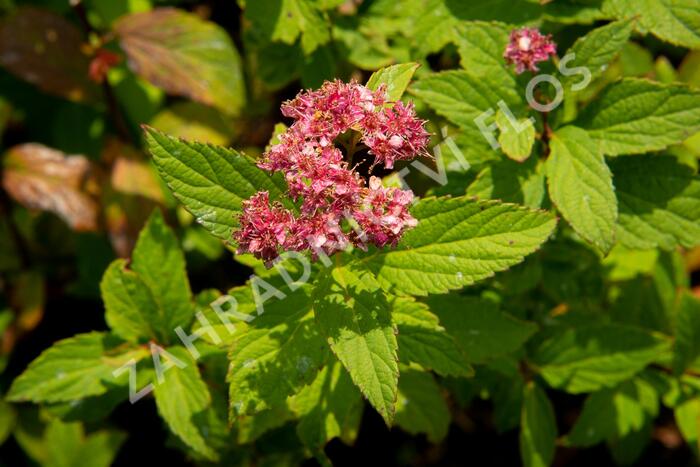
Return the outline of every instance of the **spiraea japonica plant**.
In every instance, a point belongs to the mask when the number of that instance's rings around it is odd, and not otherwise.
[[[604,460],[633,465],[650,445],[675,443],[697,456],[700,431],[700,302],[696,272],[700,269],[700,6],[694,0],[510,1],[282,1],[278,22],[270,21],[266,0],[244,2],[246,60],[243,65],[231,43],[222,46],[236,71],[230,77],[202,64],[204,80],[231,91],[203,95],[166,75],[173,61],[144,62],[145,42],[171,40],[184,50],[188,36],[166,28],[171,15],[185,15],[173,24],[202,21],[174,11],[126,14],[112,26],[131,67],[155,85],[219,109],[243,125],[244,106],[256,106],[271,89],[294,88],[280,104],[281,118],[267,144],[235,147],[197,141],[166,118],[140,126],[143,146],[168,193],[160,198],[125,258],[112,260],[100,278],[106,328],[60,340],[37,357],[12,383],[5,398],[14,405],[39,404],[48,435],[71,424],[84,452],[124,441],[114,431],[81,432],[121,406],[157,411],[170,432],[169,444],[200,465],[296,464],[312,457],[323,464],[341,461],[328,446],[353,445],[371,417],[383,420],[380,443],[395,429],[422,438],[462,462],[471,459],[449,437],[471,433],[485,406],[490,429],[500,434],[518,430],[519,460],[526,466],[564,465],[567,453],[605,443]],[[226,277],[215,284],[190,283],[186,260],[196,248],[219,255],[204,265]],[[103,79],[117,60],[104,51],[95,71]],[[140,37],[147,26],[164,27],[166,38]],[[231,282],[226,273],[245,269],[245,280]],[[240,70],[247,69],[248,98]],[[249,111],[253,123],[263,111]],[[9,153],[20,164],[23,152]]]

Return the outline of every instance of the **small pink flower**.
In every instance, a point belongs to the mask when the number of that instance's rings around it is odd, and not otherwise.
[[[505,50],[504,57],[508,64],[515,64],[518,75],[526,70],[534,71],[538,71],[536,64],[547,60],[552,56],[556,54],[556,45],[552,40],[551,35],[542,35],[538,29],[525,27],[510,32],[510,41]]]
[[[406,191],[395,188],[384,188],[379,178],[371,177],[362,205],[353,213],[353,217],[358,223],[363,233],[378,247],[382,247],[388,244],[395,246],[405,231],[417,225],[417,220],[409,213],[408,209],[413,199],[413,195],[410,191]]]
[[[321,250],[327,255],[331,255],[335,252],[345,250],[349,245],[349,241],[342,229],[340,224],[342,217],[335,216],[333,213],[327,212],[304,218],[300,221],[301,229],[306,236],[306,238],[312,251],[312,255],[315,259]]]
[[[279,138],[280,142],[269,149],[258,164],[260,168],[272,172],[282,172],[288,184],[289,196],[301,204],[297,217],[278,203],[270,205],[268,193],[259,193],[244,202],[239,228],[232,237],[239,243],[238,252],[249,252],[269,263],[283,250],[292,251],[310,250],[314,259],[322,252],[328,255],[346,249],[351,243],[365,250],[367,242],[380,247],[397,244],[404,232],[418,224],[408,211],[412,198],[412,192],[383,187],[380,179],[371,176],[368,187],[358,172],[350,168],[341,151],[334,143],[341,134],[359,131],[359,140],[375,158],[375,164],[382,163],[391,170],[396,160],[408,160],[427,153],[426,149],[430,136],[424,128],[425,122],[417,118],[412,105],[399,102],[388,105],[384,86],[374,91],[355,82],[345,83],[337,80],[325,83],[320,89],[301,92],[293,99],[282,105],[282,114],[295,121]]]
[[[396,160],[409,160],[421,155],[427,155],[426,149],[431,135],[424,128],[425,122],[416,118],[412,104],[405,105],[401,102],[397,102],[393,107],[384,109],[363,121],[363,134],[362,141],[369,149],[371,154],[375,156],[376,163],[383,163],[387,169],[392,169]]]
[[[271,261],[279,255],[278,250],[287,243],[287,237],[295,222],[293,214],[278,203],[270,205],[268,192],[260,192],[242,203],[242,213],[239,218],[240,228],[233,233],[233,237],[238,244],[238,253],[251,253],[267,262]]]

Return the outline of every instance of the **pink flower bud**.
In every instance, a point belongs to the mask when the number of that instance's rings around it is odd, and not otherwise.
[[[515,64],[518,75],[526,70],[534,71],[538,71],[537,63],[548,60],[550,56],[556,55],[556,45],[552,40],[550,35],[542,35],[536,28],[524,28],[513,30],[510,34],[510,41],[505,50],[504,57],[508,64]]]

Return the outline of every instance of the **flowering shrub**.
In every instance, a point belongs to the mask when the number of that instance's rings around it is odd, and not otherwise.
[[[700,4],[695,0],[365,0],[113,1],[30,2],[0,0],[0,133],[2,147],[0,213],[0,464],[48,466],[167,465],[528,465],[691,465],[697,461],[700,424]]]

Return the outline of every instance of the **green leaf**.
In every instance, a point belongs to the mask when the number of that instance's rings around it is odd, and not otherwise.
[[[325,81],[332,80],[336,77],[337,69],[337,61],[334,48],[330,45],[323,45],[315,50],[312,54],[299,60],[299,71],[302,86],[308,89],[316,89],[321,87]]]
[[[679,429],[684,439],[692,449],[696,456],[700,450],[700,398],[694,398],[687,401],[675,408],[674,413],[675,419]]]
[[[602,153],[606,155],[639,154],[663,149],[671,145],[681,143],[687,138],[700,130],[700,91],[679,84],[667,85],[637,78],[626,78],[609,86],[598,99],[583,110],[575,125],[587,130],[592,139],[598,144]]]
[[[517,319],[510,315],[499,310],[497,304],[491,301],[471,296],[444,295],[440,296],[430,297],[427,302],[449,334],[454,338],[467,357],[468,361],[475,363],[482,363],[510,353],[520,348],[537,330],[537,326],[533,323]]]
[[[564,24],[590,24],[596,21],[606,19],[601,10],[601,5],[597,2],[565,3],[561,2],[550,2],[544,5],[545,12],[543,17],[548,21]]]
[[[488,79],[464,70],[456,70],[431,74],[417,81],[411,86],[410,91],[438,113],[460,127],[473,133],[475,138],[483,138],[474,120],[487,111],[492,111],[494,116],[498,108],[498,102],[503,101],[517,118],[524,109],[524,105],[521,93],[514,87],[510,75],[503,73],[489,75]]]
[[[595,144],[584,131],[575,127],[570,126],[557,130],[553,135],[551,141],[551,152],[546,165],[548,180],[549,193],[553,203],[580,236],[597,246],[605,255],[609,252],[615,242],[615,226],[617,218],[617,203],[611,173],[603,157],[597,150]]]
[[[154,395],[158,412],[168,425],[173,433],[177,435],[183,442],[202,455],[211,460],[217,460],[217,454],[208,446],[205,435],[205,412],[211,404],[211,397],[208,389],[200,374],[196,362],[183,347],[171,347],[166,350],[180,362],[169,362],[174,365],[163,371],[163,380],[154,384]],[[167,368],[167,356],[160,354],[163,367]]]
[[[194,317],[194,308],[191,302],[192,296],[185,268],[185,260],[177,238],[173,232],[165,223],[160,210],[155,210],[142,230],[132,254],[131,270],[127,269],[125,260],[115,260],[106,271],[101,284],[101,288],[106,309],[106,319],[117,335],[132,341],[154,339],[163,342],[171,340],[177,327],[186,328]]]
[[[138,274],[151,291],[155,300],[161,311],[157,324],[165,335],[172,333],[175,328],[179,326],[186,327],[194,317],[194,309],[191,303],[192,296],[185,268],[185,259],[177,238],[172,230],[166,225],[160,210],[156,209],[150,217],[140,234],[132,254],[131,269]]]
[[[237,434],[236,441],[240,444],[244,444],[253,443],[265,434],[284,425],[295,417],[286,405],[273,408],[259,413],[253,416],[243,416],[238,419],[236,423],[236,428]]]
[[[696,87],[700,87],[700,50],[695,50],[688,53],[678,69],[678,77],[681,81]]]
[[[463,2],[452,0],[429,0],[420,3],[421,9],[416,13],[415,17],[420,19],[415,26],[414,33],[414,42],[419,53],[423,56],[440,51],[455,35],[454,28],[461,24],[469,24],[475,21],[498,21],[510,24],[522,24],[537,21],[543,14],[543,6],[524,0],[518,0],[514,2],[506,0],[471,0],[467,2]]]
[[[443,376],[471,376],[473,371],[464,352],[460,348],[455,340],[440,324],[437,317],[430,311],[426,305],[409,298],[394,298],[391,303],[392,307],[392,317],[398,328],[399,361],[406,364],[415,363],[428,370],[432,370]]]
[[[430,0],[417,5],[423,8],[417,12],[416,17],[421,18],[421,21],[416,21],[413,33],[413,42],[418,51],[421,56],[426,56],[432,53],[437,53],[453,39],[454,35],[454,28],[459,24],[459,20],[452,15],[444,0]]]
[[[650,275],[653,271],[660,256],[660,252],[655,250],[631,250],[619,245],[611,251],[611,252],[602,262],[606,269],[606,278],[612,281],[625,281],[633,279],[639,274]]]
[[[0,443],[4,443],[7,438],[9,437],[13,430],[16,423],[17,414],[13,406],[4,399],[0,400]]]
[[[644,425],[655,418],[659,411],[658,396],[653,386],[641,379],[623,382],[617,389],[604,389],[590,395],[586,400],[580,415],[571,431],[567,436],[567,441],[569,445],[585,447],[591,446],[605,440],[612,440],[623,437],[633,432],[642,430]]]
[[[655,62],[655,77],[658,81],[669,84],[680,81],[679,77],[674,64],[672,64],[670,60],[664,56],[659,56]]]
[[[146,339],[160,340],[163,336],[159,335],[159,328],[158,324],[160,311],[149,288],[137,274],[127,268],[128,261],[119,258],[111,264],[106,271],[100,284],[101,292],[106,311],[105,320],[115,334],[127,340],[135,342]]]
[[[438,443],[446,437],[450,422],[450,413],[440,388],[431,374],[413,369],[402,369],[400,379],[395,421],[397,425],[407,432],[413,434],[425,433],[430,443]]]
[[[82,447],[77,453],[73,451],[76,460],[74,466],[77,467],[84,465],[85,459],[90,459],[90,465],[96,467],[107,467],[112,466],[122,444],[126,441],[127,437],[126,433],[114,431],[109,431],[103,430],[87,436]]]
[[[241,202],[260,191],[269,191],[271,199],[279,199],[286,190],[284,181],[279,177],[270,177],[255,165],[253,160],[233,150],[220,147],[178,140],[146,126],[146,143],[159,172],[175,196],[196,218],[198,222],[214,235],[225,240],[230,240],[232,229],[238,225],[238,215],[241,210]]]
[[[475,389],[480,391],[485,389],[491,399],[494,407],[493,412],[493,418],[494,426],[498,432],[503,433],[518,428],[520,424],[525,382],[521,373],[520,362],[514,358],[503,358],[478,368],[474,382],[482,382]]]
[[[386,298],[373,276],[366,272],[356,272],[349,267],[333,269],[327,272],[318,280],[313,293],[314,307],[317,322],[323,335],[327,338],[332,350],[350,374],[352,380],[389,425],[393,421],[399,372],[397,358],[397,348],[396,329],[391,320],[390,308]]]
[[[579,38],[566,53],[564,57],[574,53],[576,57],[566,63],[566,68],[570,70],[574,68],[582,67],[588,69],[593,80],[602,74],[613,60],[620,52],[630,36],[634,25],[634,20],[630,19],[615,22],[593,30],[584,36]],[[564,89],[568,90],[570,86],[580,84],[581,77],[578,73],[563,78]]]
[[[277,42],[263,45],[259,48],[254,49],[254,53],[258,57],[259,63],[256,70],[257,77],[271,90],[278,90],[284,87],[294,80],[299,78],[299,74],[300,68],[305,61],[300,45],[291,46]]]
[[[415,72],[420,65],[411,61],[410,63],[398,64],[383,68],[373,73],[370,77],[366,86],[372,90],[377,90],[380,85],[386,85],[387,99],[390,102],[399,101],[409,84]]]
[[[456,18],[465,21],[500,21],[510,24],[522,24],[536,20],[541,17],[543,9],[539,2],[533,2],[529,0],[516,0],[515,2],[506,0],[475,0],[468,2],[464,2],[448,0],[442,0],[439,3],[445,4]]]
[[[527,467],[545,467],[551,465],[554,458],[557,429],[553,408],[544,391],[533,382],[529,382],[524,388],[523,403],[521,415],[520,448],[523,464]]]
[[[617,235],[619,242],[630,248],[647,249],[659,247],[669,250],[678,246],[691,247],[700,243],[700,179],[692,169],[678,163],[675,158],[669,157],[651,156],[649,157],[630,157],[616,158],[610,162],[610,167],[613,172],[620,212]]]
[[[633,41],[628,41],[623,47],[619,59],[619,69],[615,75],[621,75],[625,77],[643,77],[648,76],[654,73],[654,58],[651,52],[643,46]],[[594,94],[597,94],[594,89]]]
[[[607,442],[608,448],[616,465],[634,465],[645,451],[645,449],[653,437],[654,425],[652,421],[648,421],[640,430],[631,432],[627,435],[612,441]]]
[[[90,332],[59,341],[36,358],[23,373],[15,379],[6,398],[11,401],[60,402],[80,399],[85,397],[103,394],[112,386],[117,384],[112,372],[120,368],[132,359],[139,360],[149,354],[146,348],[134,348],[109,334],[98,332]]]
[[[64,423],[58,419],[52,419],[49,424],[44,435],[45,441],[45,454],[46,458],[42,464],[47,467],[78,467],[84,465],[87,458],[91,466],[100,467],[109,467],[113,462],[119,449],[126,439],[126,434],[121,432],[102,430],[86,436],[85,432],[81,423]]]
[[[659,335],[635,327],[612,324],[597,324],[577,328],[561,329],[549,339],[543,342],[533,357],[533,361],[541,375],[551,386],[573,393],[591,392],[606,387],[612,387],[636,374],[649,364],[662,357],[670,348],[669,340]]]
[[[634,274],[632,278],[617,283],[610,287],[608,295],[609,304],[608,311],[611,318],[614,322],[633,325],[668,334],[673,334],[673,323],[676,319],[677,309],[677,291],[685,287],[686,274],[683,270],[679,273],[682,279],[675,277],[679,274],[672,269],[678,267],[672,263],[683,260],[674,261],[672,256],[677,252],[667,253],[658,250],[644,250],[654,254],[649,271],[642,271],[631,269],[629,273]],[[644,264],[645,258],[637,254],[630,257],[630,264],[633,260],[636,268],[648,266]]]
[[[97,422],[107,419],[117,406],[123,402],[129,391],[128,370],[118,376],[121,385],[111,385],[108,391],[103,394],[65,402],[49,404],[45,406],[48,412],[64,421],[81,421],[85,423]],[[136,386],[137,390],[144,388],[151,380],[152,372],[148,366],[149,359],[145,358],[136,365]]]
[[[521,163],[508,159],[502,158],[486,165],[467,189],[467,194],[482,199],[495,199],[511,203],[522,204],[529,207],[536,208],[541,206],[545,196],[545,184],[544,165],[539,162],[537,158],[532,157]]]
[[[236,114],[246,106],[246,93],[240,56],[226,31],[214,23],[203,20],[196,15],[174,8],[157,8],[151,11],[123,16],[114,25],[114,29],[134,71],[153,84],[170,93],[188,97],[193,100],[216,107],[227,113]]]
[[[75,460],[74,458],[76,451],[80,450],[81,445],[84,440],[84,431],[81,423],[64,423],[59,420],[53,420],[48,425],[44,435],[46,444],[47,458],[48,463],[60,466],[67,466],[74,465]]]
[[[535,141],[535,128],[531,121],[527,119],[522,119],[517,121],[518,126],[522,126],[523,128],[517,128],[513,125],[504,112],[500,110],[497,112],[495,122],[500,131],[498,139],[502,151],[510,158],[516,161],[521,162],[528,158],[532,151]]]
[[[482,75],[498,73],[508,77],[515,87],[515,78],[502,58],[503,53],[508,43],[510,29],[505,24],[493,22],[470,21],[465,23],[460,23],[455,29],[453,40],[457,46],[461,67],[477,75]]]
[[[686,291],[681,293],[675,321],[675,340],[674,359],[673,366],[675,374],[679,375],[693,363],[700,355],[700,300]]]
[[[344,60],[361,69],[374,70],[391,65],[397,61],[407,61],[411,58],[407,46],[407,39],[400,36],[406,33],[406,28],[401,29],[401,24],[408,20],[389,18],[383,14],[390,15],[388,11],[383,11],[381,16],[368,13],[359,16],[334,19],[333,32],[335,48],[341,50]],[[382,6],[382,2],[374,2],[370,8]]]
[[[401,293],[420,295],[431,293],[445,293],[488,277],[522,261],[524,257],[537,249],[551,234],[557,221],[550,213],[527,209],[519,206],[491,201],[474,201],[464,197],[425,198],[413,207],[412,213],[419,222],[418,226],[405,234],[402,241],[397,248],[374,251],[354,263],[368,269],[376,275],[380,284]]]
[[[257,310],[252,284],[248,282],[228,290],[226,295],[232,299],[225,297],[217,290],[202,291],[195,297],[197,310],[201,312],[209,324],[211,330],[216,333],[216,337],[205,329],[198,320],[193,324],[192,331],[202,330],[202,339],[212,345],[228,349],[240,332],[246,332],[249,323]],[[225,312],[229,317],[230,325],[222,320],[216,310]],[[269,305],[260,300],[263,311]],[[218,306],[213,306],[216,301]]]
[[[118,2],[112,2],[108,0],[92,0],[88,3],[92,14],[94,13],[95,20],[100,22],[100,25],[108,26],[109,25],[125,14],[146,11],[151,8],[151,0],[133,0],[124,3]]]
[[[360,393],[353,383],[349,375],[337,360],[332,364],[324,367],[313,382],[304,388],[291,400],[290,405],[292,409],[299,418],[297,433],[302,442],[312,450],[319,450],[331,439],[338,437],[347,443],[351,443],[357,434],[362,413],[363,400]]]
[[[244,331],[237,331],[230,349],[230,362],[229,371],[231,415],[253,414],[283,403],[287,397],[296,393],[305,385],[313,381],[327,357],[327,345],[319,334],[315,324],[308,287],[302,287],[293,292],[288,289],[280,289],[287,296],[283,299],[269,301],[264,304],[264,313],[258,316],[250,315],[252,319]]]
[[[614,15],[621,18],[639,17],[639,27],[644,31],[649,31],[661,39],[673,44],[695,49],[700,48],[700,5],[694,0],[605,0],[603,7],[604,13]]]
[[[330,41],[330,31],[327,21],[322,13],[317,9],[315,2],[308,0],[257,0],[247,2],[245,8],[245,17],[253,23],[252,32],[262,41],[281,42],[292,45],[301,35],[301,45],[305,54],[309,55],[320,46]]]

